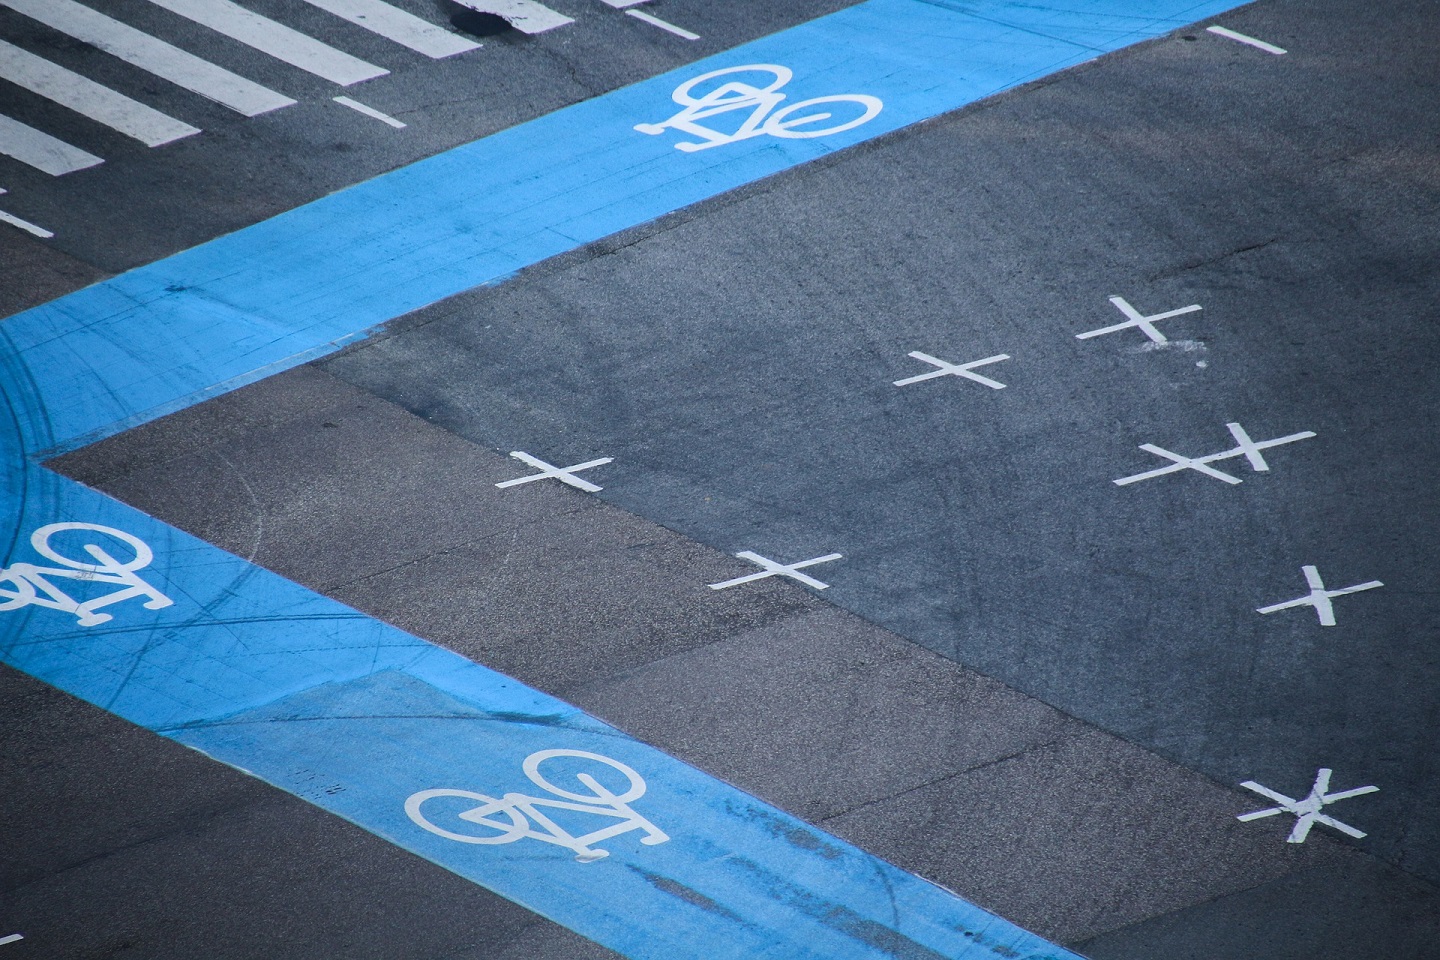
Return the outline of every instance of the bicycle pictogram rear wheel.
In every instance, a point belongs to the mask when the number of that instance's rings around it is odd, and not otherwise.
[[[793,71],[783,66],[768,64],[753,64],[712,71],[693,78],[677,87],[671,96],[674,102],[683,106],[694,106],[702,104],[713,106],[733,102],[737,104],[753,101],[757,94],[773,94],[793,78]],[[728,78],[726,83],[712,85],[698,97],[694,95],[694,89],[720,77]],[[742,82],[742,76],[750,74],[755,83]],[[732,89],[717,97],[727,87]]]

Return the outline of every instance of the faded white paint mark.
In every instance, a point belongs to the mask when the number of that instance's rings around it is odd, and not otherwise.
[[[288,106],[296,101],[72,0],[0,0],[1,4],[150,73],[247,116],[254,116]]]
[[[435,60],[480,48],[481,44],[460,36],[380,0],[304,0],[308,3]]]
[[[679,27],[647,13],[637,10],[630,9],[625,11],[627,15],[659,28],[687,40],[696,40],[700,39],[699,35]]]
[[[155,4],[302,70],[343,86],[386,75],[389,71],[343,52],[294,29],[255,13],[228,0],[149,0]]]
[[[336,102],[360,113],[383,122],[397,129],[406,128],[406,124],[380,111],[345,96],[331,98]]]
[[[42,239],[49,239],[55,237],[53,232],[4,211],[0,211],[0,221],[17,227]]]
[[[1275,55],[1282,55],[1288,53],[1285,49],[1220,26],[1209,26],[1206,31],[1252,46]]]
[[[101,164],[103,159],[7,116],[0,115],[0,153],[17,160],[52,176],[60,176]]]

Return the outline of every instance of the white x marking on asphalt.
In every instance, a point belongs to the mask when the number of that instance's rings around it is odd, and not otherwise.
[[[1138,328],[1154,343],[1167,343],[1167,339],[1153,324],[1158,321],[1201,310],[1201,306],[1196,304],[1148,316],[1142,315],[1123,298],[1118,296],[1110,296],[1109,301],[1128,318],[1125,322],[1075,335],[1077,339],[1087,339],[1134,327]]]
[[[935,366],[939,369],[893,382],[895,386],[900,387],[943,376],[957,376],[969,379],[994,389],[1004,389],[1005,384],[971,372],[974,368],[1010,359],[1009,355],[1001,354],[963,364],[953,364],[918,351],[912,351],[907,355]]]
[[[1327,590],[1315,565],[1306,565],[1301,567],[1311,591],[1307,596],[1257,609],[1260,614],[1268,614],[1282,610],[1307,605],[1312,606],[1316,609],[1321,626],[1336,626],[1336,621],[1332,602],[1332,598],[1376,588],[1384,586],[1382,582],[1375,580],[1336,590]]]
[[[1347,798],[1378,792],[1379,787],[1368,785],[1332,794],[1328,793],[1332,769],[1320,768],[1309,795],[1303,801],[1288,797],[1253,781],[1246,781],[1240,785],[1275,802],[1280,806],[1237,816],[1238,820],[1245,822],[1289,812],[1299,818],[1286,841],[1290,843],[1304,843],[1313,824],[1319,822],[1357,839],[1365,838],[1366,833],[1321,813],[1322,807]]]
[[[522,451],[511,451],[510,456],[542,471],[541,473],[522,477],[494,484],[497,488],[505,488],[547,478],[555,478],[568,485],[589,493],[599,492],[603,488],[573,475],[574,473],[613,462],[613,458],[602,458],[563,468],[555,466]]]
[[[1241,483],[1241,479],[1208,466],[1211,463],[1242,456],[1246,458],[1255,472],[1269,472],[1269,466],[1261,454],[1262,450],[1315,437],[1314,431],[1304,431],[1278,438],[1257,442],[1251,439],[1239,424],[1234,422],[1225,424],[1239,445],[1232,449],[1196,458],[1187,457],[1149,443],[1140,445],[1141,449],[1171,461],[1170,465],[1112,481],[1118,485],[1126,485],[1186,469],[1191,469],[1233,485]]]
[[[837,553],[811,559],[788,565],[777,563],[750,551],[743,551],[735,555],[739,558],[751,561],[765,568],[762,572],[747,575],[726,581],[709,585],[712,590],[720,590],[777,575],[793,579],[819,590],[827,589],[829,585],[807,575],[797,572],[803,568],[840,559],[842,555]]]

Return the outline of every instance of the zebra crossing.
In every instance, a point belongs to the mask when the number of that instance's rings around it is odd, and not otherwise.
[[[230,0],[149,0],[154,4],[281,61],[341,86],[348,86],[389,74],[388,70],[360,59],[287,26],[254,13]]]
[[[293,106],[298,99],[243,76],[124,21],[74,0],[0,0],[0,6],[248,118]],[[0,37],[0,79],[154,148],[201,133],[202,129]],[[261,54],[343,88],[388,75],[390,70],[230,0],[147,0],[157,8]],[[481,43],[383,0],[305,0],[306,4],[435,61],[478,50]],[[103,155],[9,115],[8,108],[0,114],[0,153],[52,177],[64,176],[104,163]],[[574,21],[531,0],[460,0],[463,7],[501,17],[522,33],[536,33]]]
[[[72,0],[3,0],[3,5],[43,24],[246,116],[255,116],[295,103],[293,99],[271,90],[141,31]]]
[[[441,59],[479,48],[479,43],[449,32],[433,24],[378,0],[305,0],[312,5],[433,59]]]
[[[153,147],[162,145],[199,133],[199,129],[156,110],[72,71],[0,39],[0,77]]]

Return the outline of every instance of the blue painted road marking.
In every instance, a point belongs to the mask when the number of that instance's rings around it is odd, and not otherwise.
[[[670,211],[1235,5],[1154,0],[1093,2],[1078,11],[1002,2],[872,1],[443,154],[4,321],[0,362],[10,410],[0,491],[15,523],[0,584],[0,658],[20,670],[276,784],[631,957],[1069,957],[1073,955],[621,734],[559,701],[277,577],[32,464],[44,451],[72,447],[319,355],[404,313]],[[675,117],[675,88],[702,73],[753,64],[780,64],[793,73],[771,115],[808,99],[867,96],[883,105],[863,122],[822,138],[759,134],[689,152],[677,149],[685,130],[635,131]],[[111,527],[144,541],[155,560],[134,573],[172,603],[151,609],[140,594],[104,607],[114,619],[85,627],[73,612],[28,601],[48,560],[30,541],[31,532],[59,521]],[[668,838],[630,829],[604,839],[605,857],[578,862],[573,848],[536,839],[535,811],[555,810],[555,831],[593,831],[595,801],[575,810],[520,803],[526,760],[555,749],[607,757],[646,780],[632,809]],[[604,764],[555,774],[577,796],[614,799],[627,789]],[[427,829],[406,810],[406,801],[437,788],[460,792],[431,801],[452,835],[468,831],[496,842],[477,845]],[[116,584],[66,579],[54,581],[93,599]],[[84,558],[86,546],[80,531],[71,529],[64,557]]]
[[[151,611],[138,595],[104,607],[114,619],[86,628],[71,613],[35,605],[1,611],[5,662],[99,706],[268,781],[630,957],[702,960],[1003,957],[1069,958],[1073,955],[641,743],[549,696],[248,564],[77,484],[56,482],[43,514],[120,530],[148,544],[156,559],[137,574],[172,603]],[[579,751],[607,758],[638,772],[647,789],[629,805],[667,838],[647,845],[645,830],[625,831],[595,844],[609,855],[581,861],[572,847],[520,837],[503,844],[474,844],[448,838],[419,825],[407,812],[407,801],[422,792],[447,789],[498,799],[519,792],[555,799],[522,775],[526,758],[550,750]],[[579,776],[586,773],[618,796],[627,788],[604,764],[565,764],[544,771],[552,783],[578,797],[597,796]],[[446,804],[442,796],[423,810],[448,832],[495,840],[504,830],[461,818],[481,801]],[[587,811],[539,808],[575,836],[616,824]],[[125,563],[113,537],[71,530],[64,555],[83,558],[89,541]],[[44,564],[25,536],[9,562]],[[506,823],[501,810],[486,819]]]
[[[436,156],[14,317],[4,323],[7,339],[34,390],[28,404],[46,413],[26,449],[68,448],[323,354],[369,329],[453,294],[504,278],[525,266],[839,149],[930,117],[1236,5],[1232,0],[1098,0],[1062,8],[1011,2],[936,3],[914,0],[870,1]],[[885,106],[870,122],[817,140],[758,137],[690,154],[673,148],[681,136],[638,134],[636,123],[661,123],[675,114],[674,89],[704,72],[749,64],[782,64],[795,75],[784,91],[793,100],[852,94],[878,98]]]

